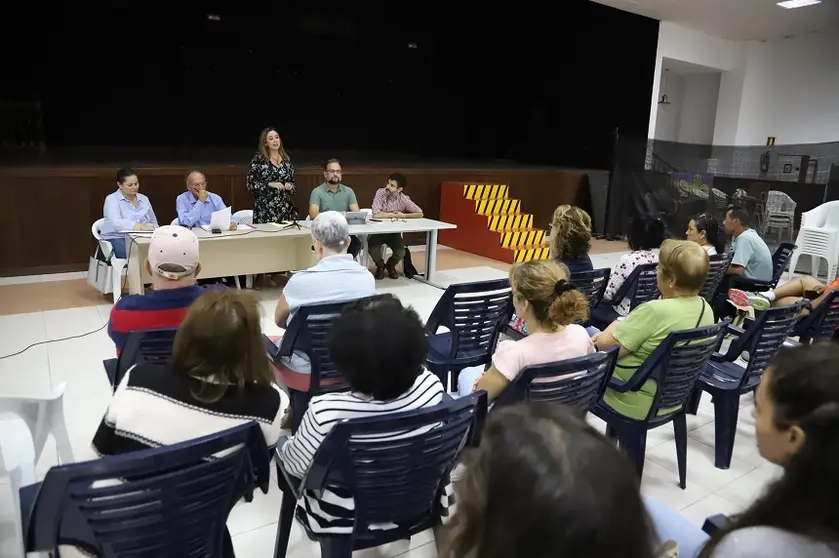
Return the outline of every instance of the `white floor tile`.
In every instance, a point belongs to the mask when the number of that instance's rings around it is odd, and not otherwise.
[[[678,485],[678,474],[673,470],[668,469],[647,458],[645,465],[641,485],[641,492],[646,496],[653,498],[678,511],[706,497],[711,491],[690,480],[689,475],[686,489],[682,490]]]
[[[744,508],[752,504],[756,499],[762,495],[767,487],[781,476],[783,471],[780,467],[768,463],[765,465],[757,468],[733,482],[716,491],[716,494]]]
[[[711,492],[715,491],[741,477],[756,467],[733,457],[730,469],[725,470],[717,469],[714,465],[714,448],[688,437],[687,446],[687,470],[686,481],[688,485],[695,484]],[[671,471],[678,478],[677,474],[678,470],[675,443],[670,444],[663,444],[647,450],[648,461],[652,461]]]
[[[742,511],[742,507],[716,494],[711,494],[680,511],[681,515],[698,527],[702,527],[706,518],[718,514],[723,514],[730,516]]]

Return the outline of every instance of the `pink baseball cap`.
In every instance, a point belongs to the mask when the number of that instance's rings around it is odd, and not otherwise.
[[[156,229],[152,235],[148,255],[148,259],[152,272],[171,280],[175,280],[194,274],[199,262],[199,243],[197,237],[191,230],[180,226],[166,225]]]

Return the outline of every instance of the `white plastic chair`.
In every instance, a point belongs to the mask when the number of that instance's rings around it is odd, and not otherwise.
[[[23,548],[23,536],[19,510],[19,489],[36,482],[35,466],[43,451],[48,434],[52,433],[56,442],[58,456],[61,464],[73,463],[74,459],[63,411],[63,397],[67,383],[60,383],[49,397],[44,399],[0,396],[0,415],[10,413],[17,418],[0,418],[0,476],[8,475],[15,520],[16,537],[21,549]]]
[[[234,221],[238,224],[242,224],[253,225],[253,210],[248,209],[246,210],[240,210],[234,213],[231,218]]]
[[[180,226],[179,219],[177,216],[176,218],[174,218],[170,225],[175,226]]]
[[[764,233],[771,228],[779,228],[782,234],[784,228],[790,228],[790,240],[794,232],[795,210],[797,203],[790,196],[783,192],[779,191],[770,190],[767,195],[764,221],[763,225]]]
[[[804,254],[811,256],[811,276],[818,277],[820,258],[826,259],[828,265],[827,280],[829,282],[836,278],[839,265],[839,201],[828,202],[802,214],[801,226],[795,243],[797,247],[791,258],[789,269],[790,277],[794,273],[799,257]]]
[[[127,259],[118,258],[113,256],[113,245],[107,240],[102,240],[100,231],[105,221],[105,218],[101,218],[92,224],[91,231],[93,236],[99,243],[102,252],[107,261],[109,260],[112,270],[112,291],[114,304],[116,304],[122,293],[122,275],[127,263]]]

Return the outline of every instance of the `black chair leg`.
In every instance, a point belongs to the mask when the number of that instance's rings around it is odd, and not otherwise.
[[[642,478],[645,461],[645,456],[647,433],[647,429],[643,426],[637,426],[633,425],[620,427],[618,430],[619,443],[622,450],[627,454],[639,477]]]
[[[297,502],[292,491],[287,485],[285,480],[278,466],[277,474],[278,478],[278,484],[283,493],[274,552],[274,558],[283,558],[286,556],[290,533],[294,519],[294,514]]]
[[[715,419],[715,467],[721,469],[729,469],[733,453],[733,449],[738,422],[740,395],[738,391],[724,394],[718,394],[714,397]]]
[[[322,558],[351,558],[353,551],[353,541],[351,537],[345,536],[337,536],[335,537],[329,537],[325,538],[320,541],[321,551]]]
[[[686,415],[683,410],[674,417],[673,424],[675,439],[677,459],[679,474],[679,484],[683,491],[686,487],[686,473],[687,449],[686,445],[687,441]]]

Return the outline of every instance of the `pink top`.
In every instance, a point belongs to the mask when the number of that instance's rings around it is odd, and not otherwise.
[[[397,212],[406,213],[422,213],[422,209],[407,196],[402,193],[390,194],[386,188],[383,187],[377,190],[372,203],[372,211],[374,216],[381,212],[393,213]]]
[[[579,325],[573,324],[567,326],[561,331],[553,333],[531,333],[526,337],[518,341],[505,340],[499,343],[492,358],[493,366],[511,382],[516,379],[523,369],[529,366],[543,364],[585,356],[596,351],[587,330]]]

